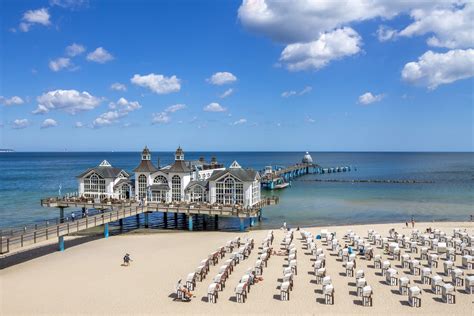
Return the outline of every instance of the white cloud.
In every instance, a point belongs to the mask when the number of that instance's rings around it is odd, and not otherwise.
[[[297,94],[298,93],[294,90],[289,90],[291,91],[286,91],[282,92],[281,96],[286,98]]]
[[[24,100],[20,97],[18,96],[14,96],[10,98],[8,98],[0,97],[0,103],[5,105],[6,106],[15,105],[19,105],[24,104]]]
[[[247,119],[243,118],[240,119],[232,123],[234,124],[231,125],[241,125],[247,123]]]
[[[66,54],[71,57],[73,57],[81,54],[85,52],[85,48],[84,46],[79,44],[74,43],[66,47]]]
[[[17,129],[22,129],[27,127],[31,124],[30,123],[28,119],[16,119],[13,121],[12,128]]]
[[[226,108],[225,108],[218,103],[217,102],[213,102],[205,106],[203,110],[207,112],[225,112],[226,110]]]
[[[153,118],[152,120],[152,124],[164,124],[169,123],[171,119],[167,113],[165,112],[161,112],[159,113],[154,113],[152,114]]]
[[[184,104],[174,104],[176,105],[172,105],[165,109],[165,112],[169,113],[173,113],[186,108],[186,105]]]
[[[299,96],[304,95],[312,91],[312,87],[310,86],[306,86],[306,87],[302,89],[302,90],[298,92],[294,90],[291,90],[282,92],[281,96],[287,98],[292,96],[297,95]]]
[[[60,57],[62,58],[58,58],[49,62],[49,67],[52,71],[57,72],[63,69],[70,69],[74,66],[73,65],[70,59],[70,58]]]
[[[375,95],[370,92],[367,92],[359,96],[358,101],[359,104],[367,105],[376,102],[380,102],[384,97],[384,95],[382,94]]]
[[[76,122],[74,126],[77,128],[83,128],[84,126],[85,125],[81,122],[80,121]]]
[[[295,71],[311,69],[320,69],[326,66],[333,60],[337,60],[347,56],[353,55],[359,53],[361,49],[362,42],[361,38],[356,31],[349,27],[346,27],[322,34],[317,40],[306,43],[298,43],[287,45],[281,54],[280,61],[284,63],[289,70]]]
[[[56,120],[49,118],[47,119],[45,119],[41,125],[41,127],[39,128],[43,129],[47,128],[56,127],[58,124]]]
[[[91,110],[99,106],[102,100],[101,98],[96,97],[85,91],[81,92],[74,90],[54,90],[37,97],[38,107],[33,113],[36,114],[40,114],[47,113],[52,110],[61,110],[71,114],[75,114],[79,112]]]
[[[116,102],[112,102],[109,104],[109,108],[112,109],[117,110],[122,114],[126,114],[133,111],[137,110],[141,108],[141,106],[138,101],[129,101],[122,97]]]
[[[232,88],[230,88],[228,89],[220,95],[220,98],[225,98],[231,95],[234,91]]]
[[[106,50],[102,47],[98,47],[97,49],[87,55],[87,60],[94,62],[101,63],[105,63],[114,59],[114,57]]]
[[[20,31],[24,32],[28,32],[30,30],[31,26],[35,24],[39,24],[45,26],[47,26],[51,24],[50,19],[50,15],[47,8],[41,8],[41,9],[33,10],[29,10],[24,13],[22,18],[22,22],[19,25],[19,27]]]
[[[111,84],[110,88],[113,90],[118,91],[126,91],[127,89],[126,85],[121,83],[116,82],[116,83]]]
[[[436,47],[455,48],[467,48],[474,47],[474,34],[473,30],[474,12],[474,2],[468,2],[463,6],[460,0],[459,5],[453,5],[449,7],[445,7],[439,8],[435,7],[423,9],[416,9],[411,11],[410,16],[415,21],[399,32],[400,36],[412,37],[418,35],[433,34],[427,41],[428,45]]]
[[[118,122],[118,119],[123,116],[121,116],[118,111],[110,111],[103,113],[93,121],[92,126],[95,128],[97,128],[113,124],[114,123]]]
[[[376,32],[378,40],[381,42],[383,42],[391,40],[397,37],[398,33],[397,30],[391,28],[383,25],[380,25]]]
[[[58,6],[63,8],[72,9],[72,10],[81,8],[82,7],[87,7],[89,3],[89,0],[50,0],[49,2],[51,6]]]
[[[308,116],[309,117],[306,117],[305,121],[308,123],[313,124],[311,123],[315,123],[315,120],[312,118]]]
[[[352,36],[351,43],[347,43],[342,37],[331,44],[330,51],[324,48],[325,41],[321,37],[334,31],[364,21],[381,19],[385,22],[403,14],[409,14],[415,22],[403,33],[413,33],[424,34],[432,32],[436,35],[429,41],[430,45],[449,47],[464,47],[460,43],[472,42],[473,35],[472,28],[472,2],[465,0],[414,0],[410,1],[400,0],[389,1],[385,0],[347,0],[339,1],[329,0],[307,1],[255,0],[243,0],[238,12],[239,19],[243,26],[249,30],[267,36],[273,40],[286,45],[291,49],[299,49],[302,56],[294,63],[287,65],[289,70],[318,69],[327,65],[328,61],[341,58],[359,52],[360,37]],[[381,41],[397,37],[397,32],[387,28],[380,28],[378,34]],[[321,51],[325,51],[329,54],[321,59]],[[321,46],[315,47],[316,41],[320,42]],[[284,62],[285,51],[280,60]],[[447,14],[445,20],[443,14]],[[334,54],[335,50],[340,53]]]
[[[474,49],[469,49],[465,50],[451,50],[445,53],[437,53],[430,51],[428,51],[418,58],[418,61],[414,62],[410,62],[405,65],[402,71],[402,79],[405,81],[416,85],[425,86],[430,89],[434,89],[443,84],[448,84],[463,79],[469,78],[474,76]]]
[[[152,124],[162,124],[169,123],[171,120],[170,113],[174,113],[178,111],[182,110],[186,108],[186,104],[177,104],[167,107],[164,111],[157,113],[152,113],[153,118],[152,120]]]
[[[109,103],[109,109],[114,110],[103,113],[92,122],[92,126],[95,128],[102,127],[114,124],[114,123],[118,123],[120,118],[126,117],[129,113],[142,108],[138,101],[129,101],[122,97],[117,102],[113,102]]]
[[[131,82],[136,85],[143,87],[145,87],[158,94],[166,94],[170,93],[177,92],[181,89],[180,79],[174,75],[170,77],[166,77],[160,74],[151,73],[147,75],[140,75],[136,74],[131,78]]]
[[[208,82],[214,85],[222,85],[231,83],[236,81],[237,79],[237,77],[233,74],[229,72],[215,72],[211,77],[207,79]]]

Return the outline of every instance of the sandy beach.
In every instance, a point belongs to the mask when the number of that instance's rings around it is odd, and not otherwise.
[[[63,314],[273,314],[404,314],[431,314],[472,315],[474,297],[461,291],[456,292],[456,304],[450,305],[440,302],[440,295],[431,294],[430,286],[419,283],[420,277],[410,275],[408,271],[398,266],[399,262],[392,262],[401,275],[407,275],[413,283],[423,289],[421,309],[408,306],[408,296],[398,295],[398,287],[386,285],[379,269],[372,268],[373,263],[357,257],[357,268],[365,271],[367,281],[374,291],[373,307],[363,307],[355,294],[354,277],[346,277],[342,264],[325,245],[327,274],[332,277],[335,290],[335,305],[323,305],[321,285],[315,284],[311,256],[303,249],[299,234],[295,234],[294,242],[298,250],[298,273],[295,278],[290,301],[280,301],[278,288],[286,258],[282,256],[271,256],[263,273],[264,281],[252,286],[245,303],[235,303],[234,289],[247,269],[255,264],[258,254],[258,247],[268,231],[262,230],[243,233],[233,232],[188,232],[166,231],[154,234],[133,234],[119,235],[78,244],[62,252],[56,252],[17,264],[0,270],[0,315]],[[255,238],[255,247],[249,258],[238,264],[226,283],[225,289],[219,293],[217,304],[208,303],[206,296],[208,286],[220,265],[211,266],[209,274],[202,282],[198,282],[192,302],[182,302],[173,300],[174,289],[178,279],[183,278],[197,267],[200,261],[217,248],[236,236]],[[395,224],[358,225],[304,228],[316,235],[324,228],[336,233],[339,239],[350,229],[366,238],[368,229],[373,229],[386,236],[391,227],[403,234],[410,234],[412,229],[405,229],[405,223]],[[474,224],[466,222],[443,222],[439,223],[417,223],[416,228],[424,231],[428,227],[436,227],[450,234],[454,228],[466,229],[472,234]],[[274,230],[275,238],[273,246],[277,250],[284,235],[282,230]],[[133,261],[129,267],[122,267],[122,257],[126,252],[130,253]],[[443,258],[436,270],[446,281],[451,280],[443,274]],[[461,266],[461,256],[457,256],[456,265]],[[378,247],[374,253],[383,253]]]

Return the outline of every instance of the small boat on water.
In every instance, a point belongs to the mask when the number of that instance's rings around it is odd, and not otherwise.
[[[274,184],[274,189],[283,189],[290,186],[291,185],[287,182],[281,182],[283,183],[279,183],[275,185]]]

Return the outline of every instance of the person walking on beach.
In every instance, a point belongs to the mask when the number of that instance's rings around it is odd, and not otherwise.
[[[408,228],[408,221],[406,221],[406,228]]]
[[[129,257],[131,256],[127,253],[126,253],[123,259],[123,263],[124,261],[123,265],[125,266],[129,266],[130,265],[130,261],[134,261]]]
[[[415,224],[415,221],[413,215],[411,219],[412,228],[414,228]]]

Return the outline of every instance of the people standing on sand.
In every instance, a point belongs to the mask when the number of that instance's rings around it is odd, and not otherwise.
[[[130,264],[130,261],[134,261],[129,257],[131,256],[127,253],[126,253],[123,259],[124,264],[122,265],[127,266],[131,265]]]
[[[411,222],[412,223],[412,227],[413,229],[415,225],[415,221],[413,218]]]
[[[284,221],[282,229],[285,231],[287,231],[287,223],[285,222]]]
[[[406,228],[408,228],[408,221],[406,221]]]

